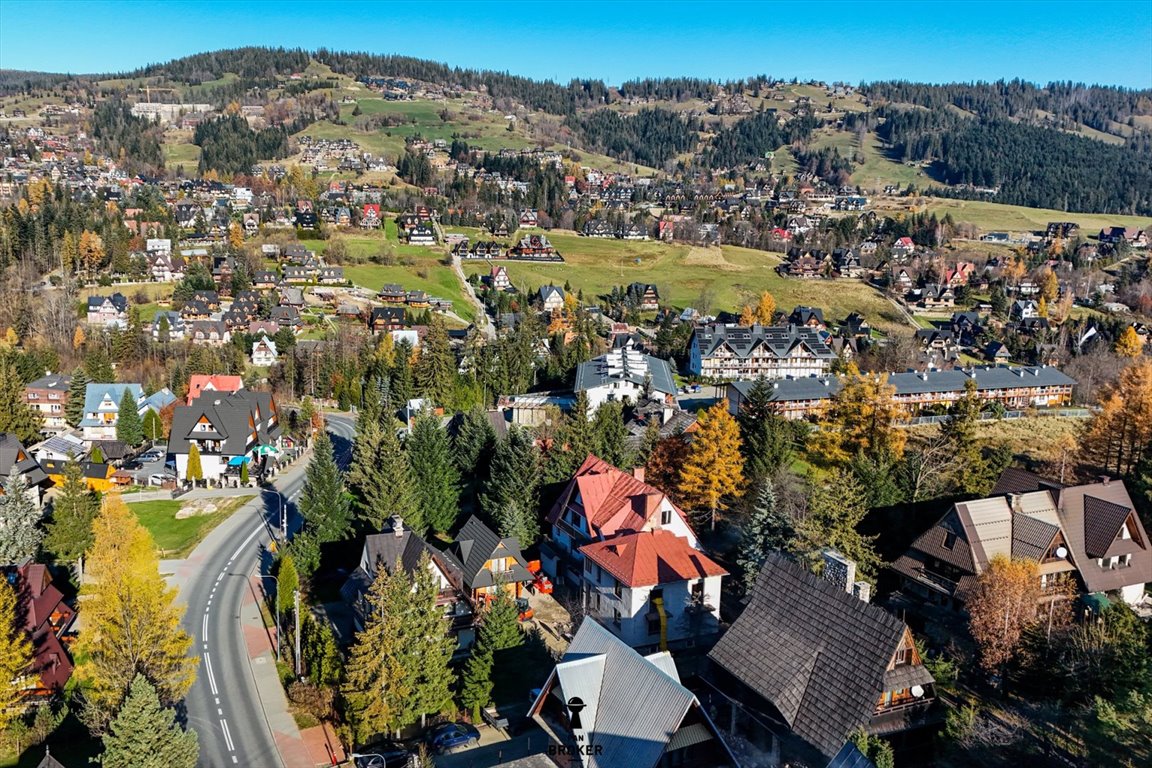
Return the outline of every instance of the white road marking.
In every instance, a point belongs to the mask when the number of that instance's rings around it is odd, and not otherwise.
[[[218,715],[222,716],[222,708],[218,708]]]
[[[235,750],[226,719],[222,718],[220,720],[227,745],[230,752],[234,752]]]
[[[236,756],[234,755],[233,754],[232,759],[233,764],[237,764],[238,762],[238,760]]]
[[[215,704],[219,705],[220,703],[220,701],[218,697],[214,698]]]
[[[204,655],[204,660],[211,690],[213,695],[217,696],[219,692],[215,681],[210,658],[210,654],[206,652]]]
[[[207,646],[208,622],[209,617],[208,612],[206,609],[203,620],[202,635],[206,648]]]

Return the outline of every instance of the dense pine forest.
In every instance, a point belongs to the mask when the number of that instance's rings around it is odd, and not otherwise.
[[[658,167],[669,159],[694,148],[697,138],[696,131],[679,114],[663,109],[641,109],[635,115],[625,115],[609,109],[600,109],[571,116],[565,122],[578,133],[587,148],[625,161]]]

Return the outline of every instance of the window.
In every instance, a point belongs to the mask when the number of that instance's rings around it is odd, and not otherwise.
[[[671,508],[665,508],[661,513],[661,525],[667,526],[671,524],[672,518],[672,513]]]
[[[912,648],[903,645],[897,652],[895,658],[895,665],[900,666],[907,665],[912,663]]]
[[[657,599],[662,599],[663,595],[663,591],[662,588],[655,588],[650,591],[649,598],[650,602],[654,605],[654,601]]]
[[[622,586],[619,580],[613,579],[614,587],[614,593],[617,598],[620,598],[622,595]]]
[[[692,584],[691,590],[692,600],[699,602],[704,600],[704,580],[698,580]]]
[[[947,531],[944,538],[943,545],[946,549],[951,550],[954,548],[957,538],[956,534],[950,531]]]
[[[660,632],[660,621],[658,617],[654,618],[650,618],[647,622],[647,631],[648,635],[658,635]]]

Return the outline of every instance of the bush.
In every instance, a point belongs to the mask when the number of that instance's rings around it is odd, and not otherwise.
[[[110,287],[113,283],[111,275],[107,273],[103,273],[99,275],[97,282],[101,287]]]

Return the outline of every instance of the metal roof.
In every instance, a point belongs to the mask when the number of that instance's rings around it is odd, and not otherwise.
[[[577,369],[574,391],[580,392],[615,381],[628,381],[638,385],[643,385],[646,379],[650,379],[652,390],[667,394],[676,394],[676,389],[671,368],[667,361],[641,353],[637,350],[629,348],[617,349],[579,365]]]

